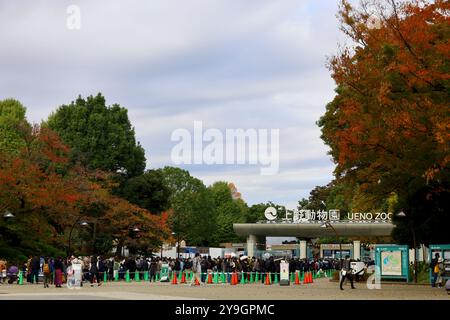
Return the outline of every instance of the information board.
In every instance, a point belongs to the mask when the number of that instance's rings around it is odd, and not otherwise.
[[[380,278],[393,279],[405,279],[408,283],[410,278],[409,271],[409,247],[406,245],[375,245],[375,263],[380,273]]]
[[[289,285],[289,263],[285,261],[281,261],[280,264],[280,285]]]

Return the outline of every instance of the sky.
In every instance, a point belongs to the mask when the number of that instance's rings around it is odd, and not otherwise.
[[[27,106],[27,120],[38,123],[46,118],[61,105],[70,103],[79,95],[84,97],[102,92],[109,106],[116,103],[128,109],[130,120],[135,129],[137,139],[145,149],[148,169],[175,165],[171,153],[177,142],[170,139],[176,129],[194,130],[194,121],[201,121],[205,129],[217,129],[224,134],[226,129],[279,129],[279,171],[272,175],[261,175],[260,165],[248,164],[209,165],[205,164],[179,165],[208,185],[216,181],[232,181],[248,205],[270,201],[292,208],[317,185],[324,185],[332,180],[334,165],[322,140],[316,122],[325,111],[325,105],[333,99],[335,86],[326,67],[327,58],[338,52],[338,45],[346,42],[340,31],[336,16],[338,0],[175,0],[42,1],[0,0],[0,99],[13,97]]]

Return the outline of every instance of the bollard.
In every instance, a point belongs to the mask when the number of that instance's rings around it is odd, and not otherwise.
[[[254,283],[253,272],[250,272],[250,283]]]
[[[23,275],[22,271],[19,271],[19,280],[18,284],[21,285],[23,285]]]
[[[293,283],[294,283],[295,279],[295,274],[293,271],[290,275],[290,282]]]
[[[243,271],[241,274],[241,280],[240,284],[246,284],[245,275],[245,274]]]
[[[136,271],[135,274],[135,279],[133,279],[137,282],[141,282],[140,281],[139,271]]]
[[[116,273],[115,271],[114,277],[115,279],[114,278],[115,282],[118,282],[119,278],[119,272],[118,269]]]
[[[214,273],[213,282],[214,284],[218,284],[219,282],[218,272],[216,272]]]
[[[256,272],[255,277],[255,283],[258,283],[259,281],[259,272]]]
[[[144,281],[148,281],[149,279],[149,273],[150,272],[146,271],[144,273]]]
[[[104,272],[103,275],[104,275],[103,279],[103,283],[104,281],[106,284],[107,280],[107,272]]]
[[[130,277],[129,270],[127,270],[126,273],[126,278],[125,276],[126,280],[125,278],[126,282],[130,282]]]
[[[273,284],[274,282],[274,284],[278,284],[279,283],[278,280],[278,273],[275,273],[275,276]]]

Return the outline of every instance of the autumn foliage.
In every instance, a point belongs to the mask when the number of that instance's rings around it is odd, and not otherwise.
[[[88,232],[85,236],[88,244],[86,248],[76,248],[87,253],[107,251],[112,248],[97,246],[94,238],[101,237],[111,239],[111,245],[133,245],[137,249],[145,251],[159,246],[162,240],[167,238],[170,233],[167,222],[167,214],[155,215],[112,194],[110,189],[111,181],[108,173],[97,171],[90,171],[83,167],[69,161],[70,148],[61,141],[57,134],[48,128],[35,125],[22,135],[25,147],[16,154],[0,152],[0,196],[2,212],[7,209],[15,214],[14,223],[0,222],[1,239],[10,245],[25,248],[25,252],[44,253],[65,252],[67,249],[68,233],[81,218],[96,228],[95,234]],[[140,233],[129,232],[134,228],[138,228]]]
[[[330,152],[337,165],[335,173],[338,180],[354,184],[366,199],[372,197],[374,201],[385,199],[394,194],[399,195],[399,207],[409,208],[416,192],[424,193],[429,201],[436,193],[449,192],[450,141],[450,64],[449,24],[450,2],[440,0],[432,1],[418,0],[402,1],[384,0],[380,1],[362,1],[358,7],[353,7],[348,1],[342,1],[338,15],[342,31],[352,40],[352,44],[342,48],[340,53],[329,59],[329,68],[337,85],[335,98],[327,107],[326,114],[319,120],[324,140],[331,148]]]
[[[331,152],[337,163],[336,175],[356,174],[365,184],[374,184],[390,175],[405,174],[424,178],[428,181],[439,180],[448,168],[450,159],[449,60],[450,46],[448,42],[450,2],[446,1],[410,1],[399,4],[389,1],[363,2],[362,9],[357,10],[343,0],[340,12],[342,30],[354,41],[354,45],[343,49],[340,54],[331,58],[329,64],[332,75],[337,84],[337,95],[327,108],[327,113],[320,121],[324,139],[332,148]],[[374,16],[377,21],[374,26],[369,23]]]

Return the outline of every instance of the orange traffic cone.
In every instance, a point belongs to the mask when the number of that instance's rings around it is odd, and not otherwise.
[[[212,275],[213,274],[209,273],[208,276],[207,284],[213,284]]]
[[[305,272],[304,275],[303,283],[306,284],[308,284],[308,272]]]
[[[177,284],[177,278],[176,274],[173,274],[172,284]]]
[[[297,271],[295,274],[296,274],[295,277],[295,285],[300,285],[301,284],[299,279],[299,275]]]
[[[265,285],[271,285],[270,277],[269,273],[266,273]]]
[[[195,284],[196,286],[200,286],[200,283],[197,277],[195,279]]]
[[[186,276],[184,272],[182,274],[182,278],[180,283],[183,284],[187,283],[186,282]]]
[[[233,285],[237,285],[238,281],[237,277],[237,273],[235,271],[232,276],[232,280],[231,284]]]

